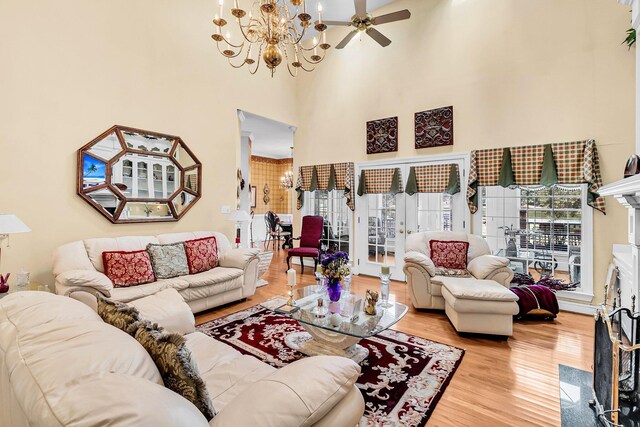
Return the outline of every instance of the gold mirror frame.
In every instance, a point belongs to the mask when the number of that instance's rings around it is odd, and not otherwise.
[[[77,157],[77,194],[114,224],[131,223],[171,222],[180,220],[201,197],[202,171],[202,164],[180,137],[123,126],[115,125],[78,150]],[[148,186],[140,193],[147,192],[146,197],[139,196],[136,191],[139,179]],[[148,142],[153,148],[133,144],[134,139]],[[125,161],[132,163],[130,175],[124,175]],[[119,169],[124,178],[114,180],[113,171]],[[139,159],[141,163],[135,163],[136,172],[133,171],[134,159]],[[138,177],[138,172],[144,172],[145,177]],[[161,149],[157,147],[163,144],[167,148]],[[138,169],[138,164],[146,166],[142,169]],[[125,180],[130,181],[130,186],[125,185]],[[183,167],[181,161],[189,164]],[[136,212],[131,215],[132,207]],[[109,155],[101,155],[101,151]],[[162,178],[157,178],[157,172]]]

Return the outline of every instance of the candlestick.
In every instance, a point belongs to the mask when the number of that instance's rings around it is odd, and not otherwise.
[[[384,274],[390,274],[390,267],[388,266],[382,266],[381,269],[381,273]]]
[[[388,308],[393,306],[388,302],[389,296],[389,289],[390,285],[389,281],[390,277],[390,270],[389,266],[382,266],[381,269],[380,280],[381,278],[381,294],[380,292],[381,301],[380,306],[384,308]]]
[[[223,8],[224,0],[219,0],[219,15],[221,19],[223,16]]]
[[[287,302],[288,305],[294,306],[295,304],[294,293],[294,289],[296,285],[296,271],[293,269],[291,269],[287,271],[287,278],[288,280],[287,285],[289,289],[288,294],[289,298]]]
[[[228,31],[227,30],[226,35],[225,39],[226,37],[227,50],[230,50],[230,42],[229,44],[230,38],[230,32]]]
[[[313,39],[314,51],[314,55],[317,55],[317,39],[315,36]]]
[[[322,6],[319,2],[318,4],[318,18],[319,16],[318,23],[321,24],[322,24]]]

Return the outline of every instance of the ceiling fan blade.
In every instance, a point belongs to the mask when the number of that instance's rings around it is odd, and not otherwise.
[[[405,10],[400,11],[379,16],[372,19],[372,25],[378,25],[398,21],[408,19],[411,17],[410,11],[405,9]]]
[[[383,47],[386,47],[391,44],[391,40],[375,29],[370,27],[366,31],[367,34]]]
[[[359,31],[358,30],[354,30],[348,34],[336,47],[336,49],[342,49],[357,35]]]
[[[352,22],[348,21],[331,21],[323,20],[322,23],[333,26],[348,26],[352,25]],[[319,22],[320,21],[316,21],[315,24],[318,24]]]
[[[354,0],[355,8],[355,15],[358,17],[365,17],[367,12],[366,7],[366,0]]]

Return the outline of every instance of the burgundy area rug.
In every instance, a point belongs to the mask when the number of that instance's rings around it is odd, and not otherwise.
[[[387,330],[374,337],[361,340],[360,344],[369,349],[370,354],[362,364],[362,372],[357,383],[366,403],[365,413],[361,425],[368,426],[424,426],[460,363],[464,350],[392,330]],[[242,353],[252,355],[266,363],[278,368],[306,356],[288,347],[283,340],[289,333],[305,331],[298,322],[260,306],[256,306],[209,322],[196,327],[199,331],[233,347]]]

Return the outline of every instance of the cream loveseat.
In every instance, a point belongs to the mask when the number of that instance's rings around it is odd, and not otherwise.
[[[181,333],[185,338],[217,413],[209,423],[192,403],[165,387],[155,364],[146,351],[132,336],[104,322],[91,308],[73,299],[42,292],[22,292],[11,294],[0,300],[0,395],[2,399],[0,426],[13,427],[99,426],[126,427],[216,427],[265,426],[292,427],[305,426],[328,427],[353,427],[358,423],[364,411],[364,401],[355,384],[361,368],[349,359],[332,356],[308,357],[277,370],[251,356],[242,355],[234,349],[195,330],[193,314],[175,291],[167,290],[138,306],[141,316],[146,317],[145,309],[155,316],[162,316],[163,304],[169,302],[173,318],[166,327],[168,331]]]
[[[481,333],[512,336],[512,316],[518,313],[517,296],[508,289],[514,274],[510,268],[508,259],[492,255],[488,244],[482,237],[461,232],[421,232],[407,236],[405,249],[404,266],[411,301],[416,308],[444,310],[458,332]],[[469,277],[447,277],[436,274],[436,267],[430,257],[430,240],[450,240],[469,242],[467,257]]]
[[[53,270],[56,292],[84,302],[95,309],[96,305],[95,293],[99,293],[115,301],[128,302],[156,293],[164,289],[172,288],[177,290],[195,313],[252,296],[255,292],[259,259],[257,249],[232,249],[229,241],[223,233],[203,231],[163,234],[156,236],[129,236],[113,238],[96,238],[73,242],[60,246],[53,254]],[[148,284],[126,287],[114,288],[112,283],[104,274],[102,251],[132,251],[145,249],[149,243],[160,244],[168,244],[211,236],[216,237],[220,259],[220,266],[208,271],[196,274],[161,280]]]

